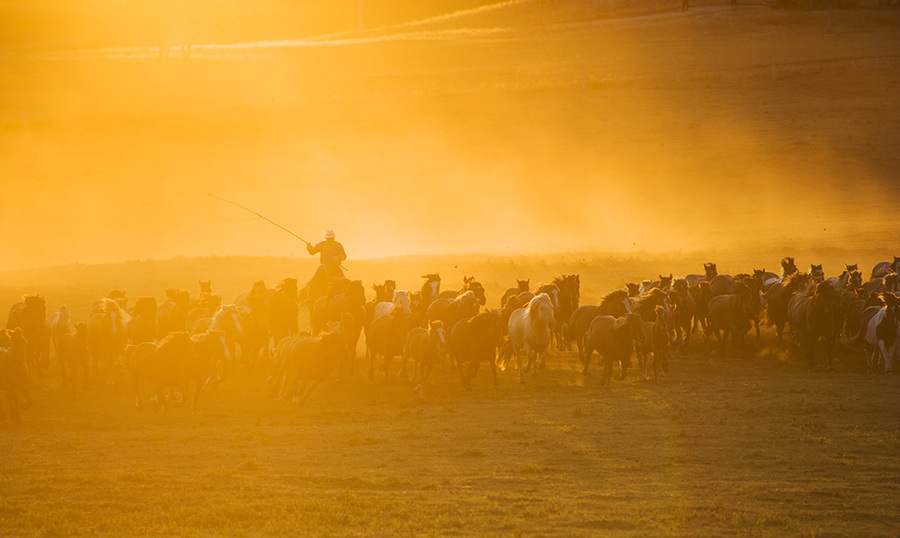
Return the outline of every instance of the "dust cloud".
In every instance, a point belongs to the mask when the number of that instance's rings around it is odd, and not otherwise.
[[[353,259],[412,254],[663,251],[846,244],[850,240],[892,246],[898,241],[880,232],[891,215],[892,176],[898,163],[888,144],[872,144],[871,136],[896,141],[900,122],[889,93],[899,83],[895,59],[861,59],[854,40],[835,43],[822,23],[806,20],[797,29],[768,22],[769,13],[717,12],[690,20],[665,13],[615,21],[588,16],[569,24],[534,24],[532,3],[510,2],[508,19],[499,8],[412,26],[407,23],[446,13],[448,2],[425,3],[405,16],[374,1],[364,14],[316,3],[293,28],[272,2],[268,11],[235,4],[230,13],[198,1],[194,11],[154,2],[92,15],[90,25],[63,25],[64,14],[21,10],[14,15],[26,21],[2,48],[0,146],[2,270],[59,264],[214,255],[306,256],[302,243],[247,212],[207,195],[212,194],[250,207],[312,242],[333,228]],[[56,39],[41,30],[46,18],[61,25]],[[116,24],[139,19],[139,6],[147,22],[129,29]],[[458,9],[476,8],[485,2],[467,2]]]

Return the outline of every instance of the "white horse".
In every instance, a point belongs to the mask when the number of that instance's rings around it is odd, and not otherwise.
[[[372,321],[388,314],[395,304],[399,304],[403,307],[405,314],[410,315],[410,304],[409,291],[398,289],[394,291],[392,302],[381,302],[376,304],[373,313]]]
[[[527,367],[533,370],[534,366],[543,367],[543,356],[548,352],[551,335],[555,322],[553,304],[548,294],[542,293],[533,298],[525,308],[520,308],[512,312],[508,324],[510,339],[516,358],[517,367],[520,382],[524,382],[524,367],[522,363],[523,353],[527,358]]]

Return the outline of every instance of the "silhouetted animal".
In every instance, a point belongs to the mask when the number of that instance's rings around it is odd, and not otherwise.
[[[128,327],[128,337],[131,342],[135,344],[146,342],[155,341],[159,334],[159,327],[157,315],[158,308],[156,298],[151,296],[145,296],[138,298],[131,310],[131,321]]]
[[[293,278],[285,278],[269,293],[268,302],[268,320],[269,330],[275,342],[279,342],[284,337],[296,335],[299,330],[299,306],[297,280]]]
[[[639,315],[633,313],[617,318],[610,316],[597,316],[592,322],[585,341],[586,345],[585,355],[583,359],[583,374],[588,375],[593,352],[596,351],[600,356],[600,365],[603,369],[601,380],[601,386],[608,387],[612,374],[613,363],[618,362],[622,371],[618,379],[624,379],[627,371],[631,364],[631,356],[635,347],[635,341],[641,336],[643,324]]]
[[[13,329],[0,329],[0,395],[4,396],[0,401],[5,401],[9,408],[11,418],[14,423],[21,423],[21,417],[20,410],[32,406],[32,401],[28,386],[27,342],[22,327],[17,327]],[[26,401],[24,406],[19,404],[17,392],[24,394]],[[4,424],[7,420],[0,403],[0,419]]]
[[[412,329],[408,335],[403,354],[404,368],[408,359],[414,359],[414,372],[412,380],[419,397],[424,398],[424,386],[428,379],[434,366],[444,351],[446,344],[442,321],[438,320],[430,322],[428,329],[417,327]]]
[[[627,290],[616,290],[604,296],[599,305],[581,305],[574,311],[565,325],[568,339],[576,343],[579,356],[583,362],[585,346],[584,340],[593,319],[598,316],[605,315],[619,317],[631,312],[631,304],[628,299]]]
[[[522,280],[516,279],[517,287],[513,288],[508,288],[504,293],[501,298],[501,308],[507,304],[509,298],[517,296],[522,293],[528,292],[530,289],[530,279]]]
[[[76,325],[74,332],[64,334],[60,337],[57,348],[59,361],[64,375],[64,382],[70,382],[72,386],[72,395],[75,396],[77,392],[77,381],[79,370],[82,374],[82,389],[85,390],[87,386],[90,355],[88,339],[88,329],[85,323],[81,322]]]
[[[471,389],[471,379],[476,375],[480,362],[486,362],[490,364],[493,376],[493,386],[498,386],[496,358],[496,352],[502,338],[502,330],[500,326],[500,316],[495,312],[482,312],[472,317],[458,322],[453,329],[449,346],[451,355],[458,366],[463,386],[467,389]]]
[[[167,300],[159,305],[157,312],[157,319],[159,330],[159,338],[163,338],[171,332],[182,331],[186,331],[186,322],[188,314],[192,308],[189,292],[182,290],[166,289]]]
[[[374,379],[376,362],[379,357],[383,359],[384,379],[388,380],[390,373],[390,362],[393,357],[402,355],[408,331],[408,315],[400,304],[394,306],[388,314],[374,320],[369,328],[366,339],[367,355],[370,360],[369,378]]]
[[[29,366],[37,372],[43,372],[49,367],[51,338],[49,325],[47,321],[46,308],[46,303],[43,297],[35,294],[24,295],[22,301],[15,303],[10,309],[6,327],[8,329],[21,328],[26,344],[26,360]]]
[[[669,333],[667,329],[667,314],[663,306],[657,306],[655,310],[657,316],[655,321],[643,324],[642,343],[645,359],[640,366],[645,379],[649,377],[648,370],[652,366],[654,382],[659,380],[660,372],[667,373],[670,348]]]
[[[788,318],[794,338],[802,352],[806,353],[808,360],[808,365],[811,370],[816,367],[815,350],[816,342],[821,338],[829,370],[833,365],[834,345],[840,325],[840,296],[830,283],[820,280],[816,285],[803,292],[792,296],[788,304]]]
[[[787,322],[787,306],[791,296],[801,290],[809,281],[809,276],[805,273],[793,273],[779,282],[772,285],[765,293],[766,305],[766,320],[768,324],[776,327],[777,335],[777,340],[782,340],[783,336],[784,327]]]
[[[890,272],[896,273],[900,272],[900,257],[894,256],[893,262],[880,262],[875,265],[872,270],[870,280],[880,279]]]
[[[301,405],[307,400],[315,388],[328,378],[333,370],[349,357],[348,345],[344,334],[340,332],[326,332],[317,337],[300,337],[290,338],[285,342],[281,376],[277,381],[280,388],[281,399],[291,398]]]
[[[750,319],[751,303],[753,299],[751,291],[746,285],[736,281],[733,286],[732,293],[711,298],[709,303],[708,322],[708,331],[715,335],[720,344],[721,354],[725,354],[725,342],[730,335],[733,342],[737,344],[742,357],[746,352],[744,338],[751,326]]]

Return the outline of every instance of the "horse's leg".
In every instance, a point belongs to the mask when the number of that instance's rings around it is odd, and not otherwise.
[[[493,379],[493,384],[494,388],[500,387],[499,386],[499,381],[498,379],[496,362],[497,361],[493,360],[489,362],[491,362],[491,366]]]
[[[6,391],[7,399],[8,403],[10,407],[10,413],[13,423],[17,424],[21,424],[21,419],[18,402],[17,398],[15,394],[15,389],[10,389]]]

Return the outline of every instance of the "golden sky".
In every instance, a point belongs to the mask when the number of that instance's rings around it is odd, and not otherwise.
[[[900,163],[887,141],[898,140],[897,61],[869,55],[873,42],[893,44],[899,32],[887,24],[868,28],[862,19],[833,22],[814,14],[803,20],[773,20],[770,11],[711,9],[688,16],[647,3],[500,2],[423,2],[410,9],[372,0],[347,2],[215,2],[15,2],[2,5],[5,35],[0,43],[0,174],[3,184],[0,270],[77,262],[90,263],[205,255],[306,255],[299,241],[248,213],[207,196],[211,193],[250,207],[313,242],[333,228],[352,258],[434,253],[689,250],[715,247],[845,243],[850,237],[896,245],[898,236],[880,232],[893,210],[884,195]],[[630,18],[601,17],[586,6],[647,6]]]

